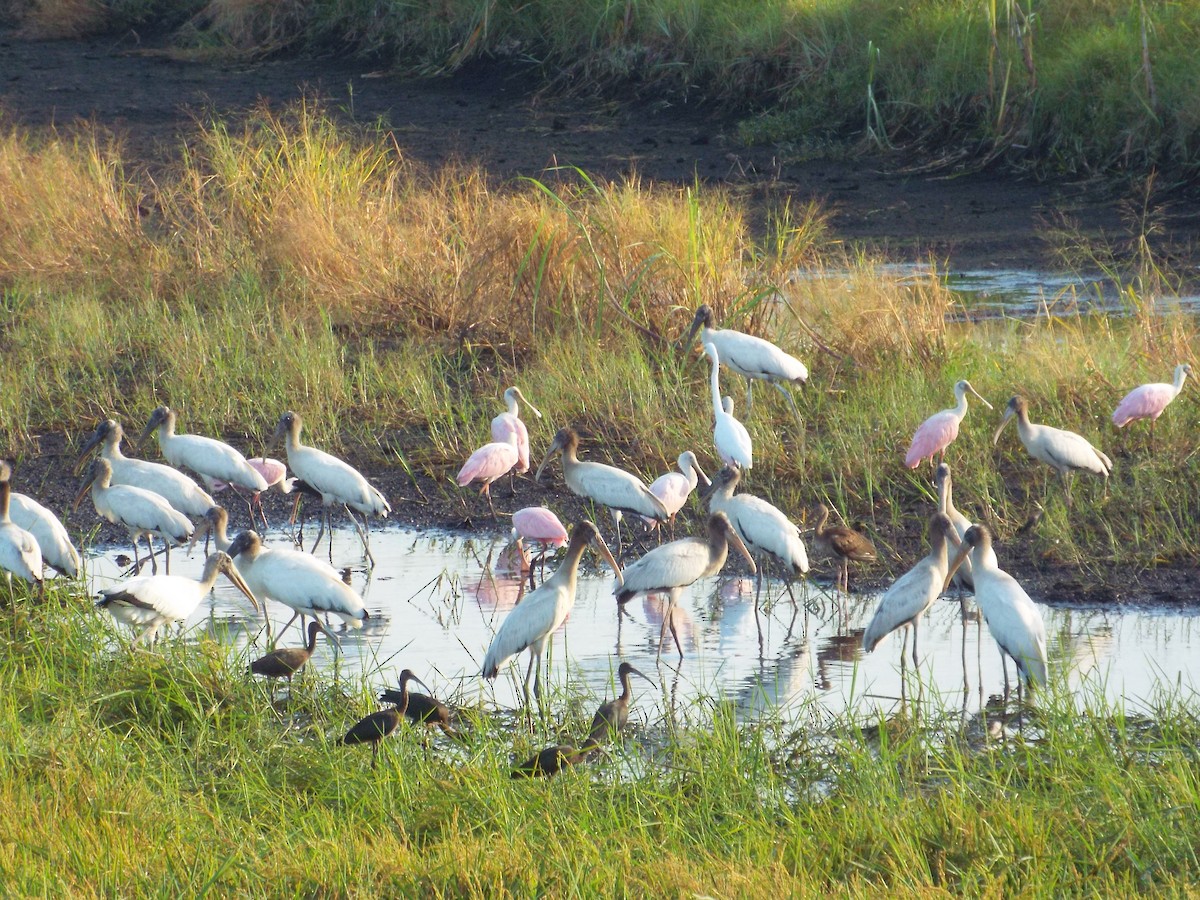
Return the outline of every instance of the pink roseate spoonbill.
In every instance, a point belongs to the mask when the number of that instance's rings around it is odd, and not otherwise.
[[[480,494],[486,498],[493,518],[497,515],[490,495],[490,485],[518,465],[517,435],[510,433],[504,442],[491,442],[475,450],[461,468],[456,477],[457,484],[461,487],[477,484],[481,485]]]
[[[720,361],[716,347],[710,343],[706,343],[703,348],[712,362],[711,379],[711,387],[714,412],[714,444],[719,456],[726,465],[736,465],[745,469],[752,468],[752,446],[751,439],[746,429],[732,414],[732,403],[730,399],[728,412],[719,392],[719,371]]]
[[[885,636],[904,626],[911,626],[913,636],[912,659],[914,667],[918,666],[917,630],[920,618],[933,604],[945,588],[950,564],[948,545],[960,546],[960,541],[949,518],[940,512],[930,518],[929,527],[930,552],[897,580],[885,592],[862,638],[863,649],[870,653]]]
[[[176,434],[176,413],[167,406],[160,406],[154,410],[141,436],[142,441],[156,431],[162,455],[176,468],[188,468],[200,475],[211,492],[216,479],[253,491],[266,490],[266,481],[247,461],[243,455],[228,444],[215,439],[193,434]]]
[[[188,518],[172,507],[161,495],[129,485],[112,485],[111,480],[111,466],[105,458],[99,457],[92,462],[75,499],[73,508],[77,509],[90,487],[94,507],[100,516],[110,522],[123,525],[128,529],[134,550],[136,571],[140,571],[141,563],[137,547],[137,539],[144,535],[149,549],[152,572],[157,574],[157,565],[150,534],[158,534],[164,543],[167,572],[169,574],[169,547],[186,543],[193,533],[193,524]]]
[[[510,472],[510,486],[515,494],[515,488],[511,482],[516,474],[523,474],[530,470],[530,445],[527,427],[520,418],[518,401],[523,402],[534,415],[541,419],[541,414],[524,396],[518,387],[512,386],[505,391],[503,397],[507,411],[498,415],[491,421],[491,434],[494,442],[503,443],[507,442],[509,433],[517,436],[518,465]]]
[[[214,503],[212,497],[187,475],[171,466],[125,456],[119,447],[125,434],[119,422],[109,419],[100,423],[81,449],[75,469],[79,473],[90,452],[98,446],[100,456],[108,461],[112,473],[111,477],[113,485],[131,485],[160,495],[175,509],[192,520],[200,519]]]
[[[613,585],[616,598],[621,605],[639,594],[667,592],[669,600],[659,641],[659,656],[668,624],[681,659],[683,650],[671,613],[684,589],[700,579],[714,574],[724,566],[731,545],[747,559],[752,572],[756,571],[754,559],[725,514],[717,511],[708,518],[705,537],[689,537],[664,544],[648,552],[625,569],[623,581]]]
[[[519,542],[524,541],[536,542],[541,548],[540,561],[544,570],[545,558],[551,548],[557,548],[566,543],[568,536],[566,528],[552,511],[543,506],[522,508],[512,514],[513,530]],[[535,588],[530,565],[530,589]]]
[[[718,329],[713,326],[713,311],[707,304],[702,304],[697,310],[689,331],[682,344],[684,348],[691,346],[696,334],[701,328],[701,344],[714,344],[722,361],[729,369],[747,379],[746,410],[748,416],[752,407],[752,388],[755,380],[762,380],[772,385],[785,397],[798,421],[800,417],[794,398],[784,385],[804,386],[809,373],[804,364],[769,341],[731,329]]]
[[[220,574],[224,574],[249,600],[257,612],[257,600],[226,553],[217,550],[206,559],[202,575],[199,580],[183,576],[157,575],[135,577],[101,591],[97,607],[107,610],[118,620],[131,627],[143,629],[134,639],[134,643],[155,640],[160,630],[174,622],[183,622],[188,618],[212,588]]]
[[[12,574],[33,585],[40,586],[42,582],[43,560],[38,542],[30,532],[12,522],[10,518],[11,469],[7,463],[0,462],[0,567],[5,573],[11,591]]]
[[[1045,626],[1040,612],[1016,579],[996,566],[991,533],[985,526],[975,525],[968,530],[957,553],[951,562],[946,583],[969,554],[971,558],[976,600],[992,635],[1000,648],[1003,668],[1005,655],[1013,659],[1025,683],[1031,688],[1047,682],[1047,658]],[[1005,695],[1009,689],[1007,673],[1005,668]]]
[[[820,556],[833,559],[839,565],[839,572],[836,584],[839,590],[848,593],[848,567],[850,561],[861,562],[874,561],[878,555],[872,542],[860,532],[843,526],[827,525],[830,514],[828,507],[819,503],[817,510],[817,524],[814,531],[813,546]]]
[[[363,743],[370,743],[372,747],[372,769],[376,764],[379,745],[382,739],[393,733],[405,717],[410,699],[407,686],[410,680],[430,690],[409,668],[401,672],[399,694],[392,707],[366,716],[353,726],[342,739],[342,745],[355,745]]]
[[[60,519],[51,511],[26,495],[12,491],[9,508],[10,522],[29,532],[37,542],[43,562],[69,578],[77,577],[81,569],[80,557]]]
[[[505,618],[488,648],[482,667],[483,678],[494,679],[503,665],[510,659],[526,649],[530,650],[530,659],[524,681],[525,703],[529,704],[529,683],[536,661],[536,675],[534,681],[534,695],[540,700],[540,679],[543,655],[555,632],[563,623],[575,604],[578,568],[582,554],[589,543],[594,543],[616,574],[619,583],[622,577],[621,569],[592,522],[582,521],[574,526],[564,558],[557,570],[536,589],[530,592]]]
[[[638,477],[613,466],[591,461],[580,461],[577,456],[579,445],[578,433],[569,428],[562,428],[557,433],[534,477],[538,481],[554,453],[561,453],[565,483],[573,493],[610,509],[616,524],[618,557],[621,551],[620,526],[622,513],[627,512],[662,522],[670,517],[663,504]]]
[[[728,517],[737,533],[755,556],[777,560],[785,570],[789,593],[791,593],[790,579],[803,576],[809,569],[809,559],[797,525],[790,521],[785,514],[772,504],[754,495],[734,493],[741,479],[741,471],[735,467],[726,466],[716,475],[708,495],[710,513],[722,512]],[[762,569],[766,567],[760,565],[757,580],[756,599],[762,583]]]
[[[945,449],[957,437],[960,424],[967,411],[967,393],[972,394],[989,409],[994,408],[965,380],[960,380],[955,385],[956,406],[937,413],[929,417],[916,431],[905,459],[906,466],[911,469],[916,468],[926,457],[932,462],[934,456],[939,454],[944,458]]]
[[[667,523],[673,529],[676,516],[699,483],[706,488],[710,486],[711,482],[699,465],[695,454],[691,451],[686,451],[677,458],[678,471],[672,471],[658,477],[650,486],[650,491],[661,500],[668,513]],[[656,519],[644,519],[651,528],[657,529],[659,524]]]
[[[390,505],[381,492],[371,485],[363,475],[344,461],[314,447],[303,445],[300,440],[302,420],[298,413],[287,411],[281,417],[269,443],[273,446],[282,439],[286,440],[287,465],[307,487],[321,494],[325,514],[311,552],[315,552],[328,523],[330,531],[330,545],[332,549],[332,506],[341,505],[355,528],[362,542],[366,559],[374,566],[375,562],[370,549],[366,522],[369,516],[386,517],[391,511]],[[363,523],[359,523],[352,510],[363,514]]]
[[[287,466],[281,461],[273,458],[255,457],[247,460],[250,466],[260,473],[268,485],[267,491],[274,491],[286,495],[293,493],[295,483],[299,480],[295,477],[287,477]],[[254,513],[257,512],[263,523],[265,528],[270,528],[262,506],[261,497],[263,492],[256,491],[251,493],[250,508],[252,524],[254,520]],[[213,486],[213,494],[219,493],[228,487],[227,483],[217,480]],[[296,500],[298,506],[299,495]]]
[[[584,746],[585,751],[597,748],[620,734],[628,722],[629,708],[632,698],[631,675],[636,674],[654,686],[655,682],[628,662],[621,662],[617,674],[622,690],[619,696],[602,704],[594,715],[589,734]]]
[[[1162,414],[1166,407],[1181,391],[1187,376],[1191,374],[1191,366],[1187,364],[1180,364],[1175,367],[1173,383],[1150,383],[1139,386],[1128,393],[1119,403],[1112,416],[1113,424],[1119,428],[1139,419],[1149,419],[1152,439],[1155,420]]]
[[[1049,426],[1030,423],[1028,411],[1028,402],[1022,396],[1013,396],[1008,403],[1001,423],[994,435],[994,445],[1010,419],[1016,417],[1019,439],[1031,456],[1049,465],[1058,471],[1064,487],[1066,504],[1071,505],[1071,476],[1076,471],[1086,471],[1105,477],[1106,483],[1112,468],[1111,460],[1079,434]]]

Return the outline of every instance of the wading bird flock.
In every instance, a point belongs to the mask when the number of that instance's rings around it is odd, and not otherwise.
[[[140,442],[155,433],[165,464],[123,455],[121,423],[105,419],[82,444],[76,473],[98,447],[74,502],[77,509],[89,492],[97,515],[128,530],[135,557],[134,575],[101,592],[97,605],[136,630],[135,642],[153,642],[169,624],[184,622],[223,574],[258,608],[270,599],[291,608],[293,620],[311,618],[304,646],[275,649],[251,664],[252,673],[291,680],[312,657],[321,631],[338,644],[326,621],[333,614],[355,628],[371,617],[361,598],[330,565],[314,555],[336,506],[346,513],[361,539],[365,558],[373,565],[367,519],[389,515],[390,502],[358,470],[329,453],[301,443],[302,417],[293,411],[283,413],[267,445],[285,443],[286,463],[261,457],[249,460],[227,442],[177,431],[176,411],[162,405],[151,413]],[[484,655],[481,675],[493,680],[508,661],[528,650],[524,687],[540,700],[544,652],[574,604],[580,559],[593,545],[614,571],[614,608],[641,594],[666,594],[659,653],[670,630],[681,659],[684,655],[671,611],[684,588],[721,570],[732,546],[744,557],[761,593],[763,569],[778,569],[788,590],[810,570],[801,528],[769,501],[739,489],[752,468],[752,437],[720,390],[721,366],[747,379],[745,411],[749,416],[755,380],[776,387],[800,421],[791,387],[805,385],[809,371],[799,360],[764,339],[714,325],[712,309],[699,309],[680,348],[690,350],[698,333],[710,370],[714,451],[723,464],[710,483],[694,450],[683,450],[675,470],[648,485],[637,474],[579,456],[582,438],[571,426],[558,429],[533,480],[539,483],[553,456],[561,454],[563,479],[570,492],[610,511],[615,523],[615,555],[592,522],[582,520],[568,531],[547,507],[530,507],[511,514],[518,555],[528,570],[530,589],[501,623]],[[989,528],[973,523],[954,506],[947,452],[968,413],[968,395],[993,408],[965,379],[954,384],[955,406],[930,416],[916,430],[903,462],[911,470],[938,457],[934,475],[938,504],[928,524],[929,553],[885,590],[861,641],[868,653],[897,628],[911,627],[913,666],[919,666],[917,628],[923,614],[953,584],[961,597],[971,591],[1004,659],[1013,659],[1023,685],[1032,688],[1047,681],[1046,633],[1039,611],[1014,577],[1000,568]],[[72,579],[82,573],[80,558],[59,518],[36,502],[12,490],[13,467],[0,461],[0,564],[11,586],[13,575],[40,590],[45,565]],[[320,498],[323,515],[311,552],[267,544],[253,529],[228,538],[228,514],[211,496],[227,488],[245,500],[253,527],[261,493],[270,489],[297,495],[292,519],[303,495]],[[491,485],[530,470],[531,441],[519,405],[542,417],[517,387],[504,391],[505,410],[491,421],[491,441],[470,455],[455,479],[460,486],[478,485],[495,517]],[[1071,477],[1078,470],[1109,478],[1113,462],[1082,435],[1031,421],[1027,399],[1013,396],[992,439],[997,444],[1010,418],[1027,453],[1059,473],[1066,505],[1071,505]],[[386,691],[381,699],[393,705],[360,721],[343,739],[344,744],[370,743],[374,750],[405,716],[453,734],[447,709],[429,696],[408,693],[408,681],[423,682],[405,669],[398,691]],[[642,674],[626,663],[617,670],[623,693],[598,712],[589,737],[578,746],[551,746],[513,773],[548,774],[581,761],[625,724],[631,695],[630,674]],[[838,593],[849,591],[849,564],[878,558],[871,540],[858,530],[830,523],[831,511],[820,503],[810,542],[815,555],[833,560]],[[699,486],[709,507],[704,534],[658,544],[621,569],[623,520],[636,546],[650,528],[660,539]],[[1151,426],[1182,389],[1191,366],[1177,365],[1172,383],[1141,385],[1122,399],[1111,418],[1117,428],[1147,418]],[[169,549],[203,537],[216,543],[199,579],[170,575]],[[523,541],[538,544],[543,562],[555,548],[567,545],[556,570],[537,585]],[[152,574],[143,576],[138,540],[145,537]],[[166,572],[160,576],[152,535],[161,542]],[[184,472],[185,468],[204,481],[207,491]]]

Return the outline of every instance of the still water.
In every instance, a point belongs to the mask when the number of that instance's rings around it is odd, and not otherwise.
[[[612,573],[590,551],[585,557],[575,608],[553,643],[549,680],[600,698],[611,693],[612,672],[625,659],[658,681],[660,689],[635,684],[639,713],[649,721],[710,697],[728,700],[746,720],[776,709],[785,718],[848,710],[867,719],[894,710],[901,700],[901,633],[893,634],[871,654],[862,654],[861,635],[879,595],[852,595],[848,604],[849,626],[840,625],[833,597],[820,584],[797,585],[798,606],[794,608],[780,582],[769,583],[770,601],[756,613],[753,580],[721,576],[692,585],[674,614],[685,652],[682,665],[668,633],[657,665],[664,604],[653,598],[631,600],[620,623],[612,593]],[[347,630],[335,617],[332,629],[341,639],[340,677],[364,676],[375,688],[393,685],[401,668],[410,667],[443,698],[511,707],[517,705],[527,655],[505,668],[493,685],[478,677],[481,661],[494,632],[516,602],[521,588],[516,577],[497,568],[506,537],[417,532],[391,528],[375,530],[370,541],[377,564],[368,578],[357,536],[349,528],[335,531],[332,557],[336,567],[349,567],[353,585],[363,597],[371,617],[363,630]],[[1123,609],[1116,612],[1043,606],[1052,678],[1065,677],[1082,702],[1101,693],[1132,711],[1146,709],[1164,689],[1190,696],[1195,686],[1192,661],[1200,655],[1200,610]],[[957,601],[941,600],[921,622],[920,677],[926,694],[953,708],[974,710],[1004,687],[999,654],[985,627],[962,622]],[[206,633],[244,649],[263,627],[245,598],[222,578],[212,596],[197,609],[185,627],[188,637]],[[86,561],[93,593],[120,580],[117,557],[129,548],[104,548]],[[172,553],[172,574],[199,575],[203,555],[198,549],[190,558],[180,551]],[[322,639],[310,666],[327,675],[334,669],[334,649]],[[267,605],[276,635],[292,611],[273,602]],[[299,628],[293,624],[279,646],[302,644]],[[272,546],[291,546],[288,535],[280,531],[266,535]],[[260,634],[258,647],[245,651],[253,659],[265,647]],[[909,693],[915,683],[909,664]]]

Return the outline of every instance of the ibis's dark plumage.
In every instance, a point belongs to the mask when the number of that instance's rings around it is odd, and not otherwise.
[[[629,707],[632,697],[631,675],[636,674],[653,684],[653,681],[627,662],[623,662],[618,669],[618,676],[623,691],[618,697],[601,705],[594,716],[588,738],[584,750],[590,750],[607,741],[622,730],[628,721]]]
[[[314,621],[309,624],[307,646],[277,649],[250,663],[250,671],[254,674],[263,675],[269,678],[277,678],[286,677],[290,683],[293,676],[305,666],[315,651],[317,634],[325,629],[320,622]]]
[[[407,687],[408,681],[412,680],[429,690],[427,686],[409,669],[404,669],[400,676],[400,690],[393,707],[373,713],[363,718],[351,728],[340,742],[345,745],[368,743],[372,744],[372,767],[376,765],[379,742],[396,730],[406,712],[410,699]]]
[[[512,779],[553,775],[571,766],[577,765],[586,757],[586,751],[567,745],[555,745],[544,749],[530,759],[516,767],[511,774]]]

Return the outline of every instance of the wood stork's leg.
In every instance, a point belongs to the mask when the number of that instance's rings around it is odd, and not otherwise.
[[[343,507],[354,526],[363,545],[365,557],[370,563],[373,569],[375,561],[369,545],[369,535],[368,526],[365,514],[361,525],[348,506]]]
[[[325,531],[325,507],[323,507],[319,519],[320,524],[317,536],[309,553],[315,554],[317,548]]]
[[[303,629],[303,617],[299,611],[294,611],[292,616],[284,626],[280,629],[279,636],[282,637],[291,625],[298,617],[301,618],[301,626]]]
[[[914,670],[919,670],[918,653],[917,647],[918,639],[918,619],[912,620],[913,642],[912,657],[914,668]]]
[[[754,382],[754,378],[747,378],[746,399],[746,417],[749,418],[752,410],[752,400],[753,396],[752,391]]]
[[[144,536],[149,550],[149,560],[152,566],[152,574],[157,574],[157,563],[150,532],[146,532]],[[136,542],[135,540],[135,563],[136,561]]]
[[[781,393],[788,402],[795,417],[798,425],[802,424],[802,419],[792,392],[779,383],[774,381],[768,382]]]

